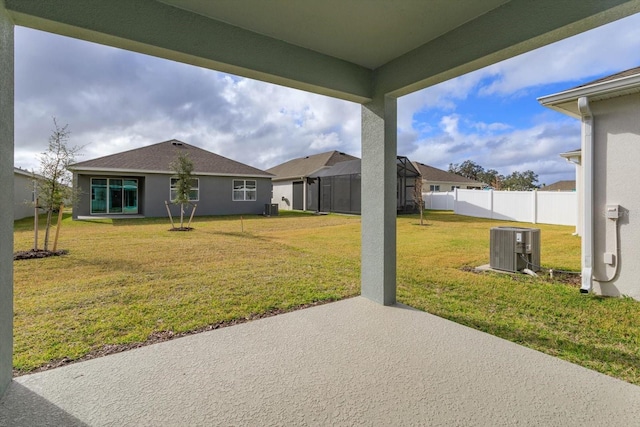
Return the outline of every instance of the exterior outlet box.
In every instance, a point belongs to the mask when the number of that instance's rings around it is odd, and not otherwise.
[[[494,227],[490,229],[490,268],[512,272],[517,272],[527,268],[534,271],[539,271],[540,267],[540,229],[513,227]]]
[[[615,261],[615,254],[610,252],[606,252],[605,254],[604,252],[604,263],[610,265],[614,265]]]
[[[619,205],[607,205],[606,208],[606,217],[610,219],[618,219],[619,217]]]

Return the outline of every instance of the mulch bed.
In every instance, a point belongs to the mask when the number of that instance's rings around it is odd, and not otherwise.
[[[170,231],[191,231],[195,229],[192,227],[175,227],[177,228],[172,228],[168,230]]]
[[[18,260],[35,259],[44,258],[54,256],[60,256],[68,254],[68,250],[61,250],[53,251],[37,249],[38,250],[33,249],[26,251],[19,251],[14,253],[14,260]]]

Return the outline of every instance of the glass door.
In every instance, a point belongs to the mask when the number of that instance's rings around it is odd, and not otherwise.
[[[138,180],[133,179],[91,178],[91,214],[138,214]]]

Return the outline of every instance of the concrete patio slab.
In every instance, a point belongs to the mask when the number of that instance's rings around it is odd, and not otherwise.
[[[365,425],[528,426],[640,425],[640,388],[400,304],[388,308],[359,297],[182,338],[15,379],[0,403],[0,426],[84,425],[101,426],[284,425]]]

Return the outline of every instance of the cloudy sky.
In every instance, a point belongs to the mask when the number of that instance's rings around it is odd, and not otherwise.
[[[16,31],[15,166],[38,171],[38,153],[45,151],[55,116],[60,124],[68,124],[71,134],[70,144],[84,147],[78,160],[85,160],[174,138],[259,168],[266,169],[293,158],[336,149],[360,157],[360,105],[347,102],[42,32],[18,27]],[[574,177],[573,167],[557,155],[579,147],[579,122],[540,106],[535,98],[561,91],[600,77],[640,65],[640,18],[639,14],[398,99],[398,154],[446,170],[449,164],[471,160],[505,174],[515,171],[534,170],[545,184]]]

